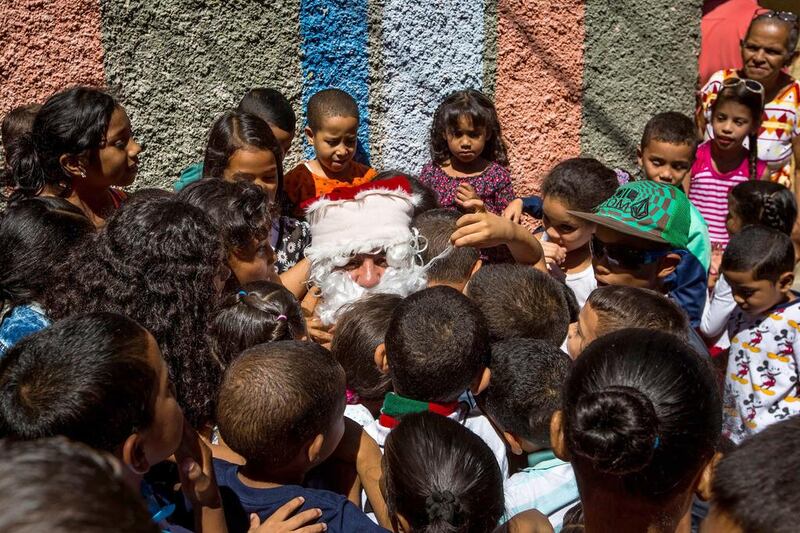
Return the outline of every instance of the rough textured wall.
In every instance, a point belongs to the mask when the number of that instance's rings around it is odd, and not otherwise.
[[[635,152],[644,126],[649,117],[662,111],[678,111],[691,114],[695,103],[694,90],[697,74],[697,55],[699,51],[699,25],[702,0],[588,0],[586,4],[585,59],[581,143],[582,153],[600,158],[608,164],[633,170],[635,166]]]
[[[97,0],[3,0],[0,4],[0,118],[12,107],[37,101],[42,102],[54,91],[76,84],[102,85],[104,81],[103,66],[103,53],[100,34],[100,12]]]
[[[583,6],[580,0],[565,0],[558,2],[547,0],[499,0],[497,76],[495,99],[510,157],[515,190],[518,195],[536,192],[543,176],[561,159],[580,154],[581,84],[583,69]]]
[[[215,0],[102,0],[103,38],[107,78],[110,85],[121,84],[124,105],[130,114],[136,136],[145,143],[138,184],[169,187],[186,165],[201,159],[208,128],[216,116],[225,109],[236,105],[246,89],[256,86],[278,87],[292,102],[299,104],[303,85],[300,67],[300,49],[298,35],[299,0],[283,0],[269,4],[256,0],[238,0],[234,2]]]
[[[383,100],[382,120],[375,137],[380,144],[381,161],[373,163],[382,167],[417,172],[429,160],[428,139],[433,113],[440,101],[449,93],[457,89],[482,87],[484,39],[484,0],[417,0],[411,3],[404,0],[382,0],[371,4],[371,8],[380,9],[381,33],[381,70],[378,76],[378,89],[372,100]]]
[[[368,106],[369,86],[369,69],[367,15],[367,0],[300,0],[300,35],[303,44],[302,63],[302,73],[305,80],[302,97],[304,111],[310,96],[322,89],[335,87],[347,91],[358,103],[360,115],[358,159],[364,162],[369,161],[369,139],[370,115]],[[313,157],[313,148],[308,144],[305,151],[306,157]]]

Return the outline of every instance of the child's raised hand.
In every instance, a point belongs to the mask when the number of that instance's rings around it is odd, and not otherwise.
[[[311,317],[307,318],[306,324],[309,337],[311,340],[329,349],[333,338],[333,332],[335,328],[335,325],[324,325],[317,315]]]
[[[285,504],[275,511],[271,516],[261,523],[257,514],[251,514],[250,519],[250,527],[247,533],[287,533],[291,532],[304,533],[320,533],[327,530],[327,525],[324,523],[315,523],[308,525],[311,522],[318,520],[322,515],[321,510],[317,508],[309,509],[292,516],[291,515],[301,507],[305,501],[303,497],[296,497]]]
[[[488,212],[463,215],[457,222],[457,230],[451,235],[451,241],[455,247],[468,247],[487,248],[506,243],[512,239],[514,235],[513,222],[509,219],[503,218]]]
[[[199,434],[186,421],[183,426],[183,437],[175,456],[178,465],[182,491],[192,504],[193,508],[197,509],[201,507],[218,508],[222,505],[213,467],[213,457],[210,449],[202,440]]]
[[[523,202],[521,198],[516,198],[512,200],[504,210],[502,216],[511,220],[517,223],[521,223],[523,208]]]
[[[477,193],[472,185],[466,182],[462,182],[458,187],[456,191],[456,203],[464,209],[465,211],[475,213],[480,213],[487,212],[484,203]]]
[[[545,259],[548,263],[554,263],[560,266],[565,261],[567,250],[561,246],[549,241],[540,241],[544,253]]]

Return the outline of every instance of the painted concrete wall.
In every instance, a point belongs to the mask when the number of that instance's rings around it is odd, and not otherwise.
[[[511,171],[519,192],[534,192],[541,178],[558,160],[583,153],[632,169],[636,143],[647,117],[665,109],[692,110],[701,0],[416,0],[282,0],[274,3],[257,0],[8,0],[0,2],[0,115],[15,105],[43,99],[52,91],[77,83],[104,84],[117,89],[131,117],[136,135],[145,145],[138,185],[170,186],[182,168],[200,158],[210,123],[221,111],[234,105],[249,86],[278,87],[295,104],[302,132],[304,104],[317,89],[332,86],[342,87],[357,98],[363,116],[359,140],[364,156],[378,169],[397,168],[414,172],[428,159],[428,133],[434,108],[449,91],[467,87],[481,89],[495,98],[511,156]],[[299,134],[285,166],[291,167],[309,152]]]

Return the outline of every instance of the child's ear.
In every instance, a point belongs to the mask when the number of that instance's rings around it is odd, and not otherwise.
[[[143,475],[149,471],[150,465],[145,452],[142,438],[139,433],[133,433],[125,440],[122,446],[122,462],[126,465],[133,471],[139,475]]]
[[[505,440],[508,444],[512,452],[516,455],[522,455],[524,450],[522,448],[522,443],[521,439],[514,434],[509,432],[503,431],[502,434]]]
[[[314,140],[314,133],[313,131],[309,126],[305,127],[304,132],[309,143],[309,144],[313,144]]]
[[[476,260],[471,269],[469,276],[470,280],[483,266],[482,259],[477,259],[479,260]]]
[[[643,152],[641,146],[638,146],[636,151],[637,155],[637,163],[640,168],[643,167],[643,161],[642,156],[643,158]]]
[[[676,253],[669,253],[662,258],[659,263],[659,269],[657,276],[660,280],[665,278],[674,272],[681,261],[681,256]]]
[[[552,415],[550,425],[550,435],[551,447],[556,457],[564,461],[569,461],[570,459],[569,452],[566,445],[564,432],[563,431],[563,411],[559,410]]]
[[[711,500],[711,488],[713,480],[715,468],[724,455],[720,452],[716,452],[712,458],[707,463],[701,472],[700,478],[695,492],[700,499],[707,502]]]
[[[388,376],[389,370],[389,364],[385,343],[381,343],[375,348],[374,357],[374,361],[379,371]]]
[[[791,289],[794,282],[794,276],[793,272],[785,272],[779,277],[778,282],[778,286],[781,292],[788,293]]]
[[[322,433],[315,435],[315,437],[308,446],[307,451],[307,458],[310,464],[315,464],[318,462],[322,450],[324,445],[325,439],[324,435]]]
[[[491,377],[491,370],[487,367],[483,367],[482,372],[474,379],[472,384],[470,388],[471,392],[476,396],[483,392],[489,386]]]

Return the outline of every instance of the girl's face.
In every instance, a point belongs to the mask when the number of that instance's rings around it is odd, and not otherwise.
[[[569,207],[562,200],[551,195],[544,198],[543,205],[543,224],[550,241],[561,246],[570,252],[588,245],[594,232],[595,225],[570,215],[567,211]]]
[[[471,118],[465,115],[461,115],[458,119],[458,123],[456,129],[448,129],[445,134],[449,150],[453,156],[463,163],[469,163],[479,158],[483,152],[487,139],[487,134],[485,128],[474,128]]]
[[[734,235],[740,232],[742,227],[742,222],[737,210],[736,200],[729,193],[728,200],[728,204],[729,208],[726,217],[726,227],[727,231],[730,235]]]
[[[145,452],[150,466],[169,458],[178,448],[182,439],[184,416],[175,396],[174,388],[169,377],[169,371],[156,341],[151,334],[147,333],[148,349],[147,353],[148,361],[156,375],[157,387],[157,393],[154,403],[154,414],[152,422],[147,428],[141,431],[142,437],[146,444]]]
[[[290,149],[292,142],[294,138],[294,131],[287,131],[280,128],[274,125],[270,124],[270,128],[277,141],[278,141],[281,147],[283,155],[287,154]]]
[[[742,42],[741,49],[745,77],[758,81],[767,86],[771,85],[778,77],[782,68],[787,65],[787,61],[791,56],[791,51],[787,49],[789,37],[789,25],[764,19],[752,26],[746,39]]]
[[[73,183],[86,186],[94,189],[104,189],[111,186],[124,187],[133,183],[138,169],[138,156],[142,149],[133,137],[130,122],[125,111],[121,106],[117,106],[112,113],[106,133],[105,139],[99,150],[90,152],[85,171],[86,176],[78,177]]]
[[[745,138],[756,129],[756,122],[749,108],[741,103],[728,100],[722,102],[715,106],[712,118],[712,124],[714,135],[714,142],[717,147],[723,150],[736,150],[740,149]]]
[[[567,345],[568,353],[573,360],[577,359],[578,357],[587,346],[598,337],[597,326],[598,328],[598,318],[597,314],[587,302],[581,310],[578,322],[571,324],[568,332]]]
[[[228,264],[239,285],[243,285],[255,281],[268,281],[280,283],[277,275],[277,271],[275,265],[275,254],[271,247],[268,239],[258,241],[254,239],[250,246],[243,250],[237,250],[229,254],[228,260]]]
[[[250,147],[234,151],[223,173],[223,178],[227,181],[232,182],[244,180],[252,183],[263,189],[267,194],[271,203],[274,202],[278,185],[277,178],[278,163],[272,151]]]

